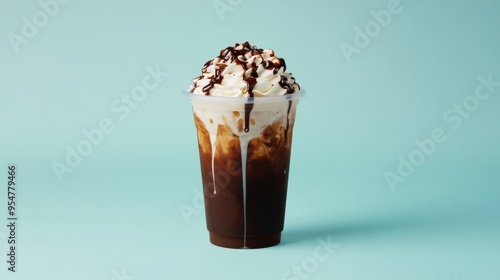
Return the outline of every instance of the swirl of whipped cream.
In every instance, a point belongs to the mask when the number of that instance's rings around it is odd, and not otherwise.
[[[207,61],[202,69],[202,75],[194,79],[190,89],[192,93],[200,95],[205,95],[231,97],[255,97],[278,96],[288,94],[292,94],[300,90],[300,85],[296,83],[292,73],[286,72],[286,65],[284,59],[276,57],[273,50],[269,49],[263,50],[246,42],[221,50],[220,55],[211,60]]]

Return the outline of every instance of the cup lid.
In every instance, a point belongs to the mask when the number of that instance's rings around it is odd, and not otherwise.
[[[199,95],[191,93],[189,90],[182,90],[182,98],[188,102],[192,103],[194,101],[204,102],[223,103],[259,103],[266,103],[281,102],[291,100],[295,100],[305,96],[306,94],[305,90],[301,89],[301,90],[292,94],[287,94],[279,96],[265,97],[233,97],[211,96]]]

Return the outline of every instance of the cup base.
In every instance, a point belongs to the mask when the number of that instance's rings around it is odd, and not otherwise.
[[[214,245],[227,248],[242,249],[252,249],[270,247],[279,244],[281,240],[281,232],[273,235],[261,237],[246,237],[246,246],[244,245],[245,241],[243,237],[229,237],[223,236],[210,232],[210,242]]]

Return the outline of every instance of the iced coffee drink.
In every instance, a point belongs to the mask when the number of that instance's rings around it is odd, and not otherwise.
[[[182,93],[192,102],[195,124],[198,138],[207,227],[210,234],[210,241],[215,245],[231,248],[258,248],[276,245],[280,242],[284,221],[292,137],[297,105],[304,92],[286,68],[284,59],[276,57],[273,51],[268,49],[260,49],[247,42],[223,49],[218,56],[203,65],[201,76],[194,79],[189,91]]]

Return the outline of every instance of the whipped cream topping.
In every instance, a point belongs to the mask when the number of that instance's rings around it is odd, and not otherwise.
[[[275,56],[273,50],[269,49],[260,49],[246,42],[242,44],[237,44],[233,47],[229,47],[221,51],[219,56],[206,62],[202,69],[202,75],[194,79],[189,92],[200,95],[222,96],[229,97],[255,97],[278,96],[294,93],[301,90],[292,73],[286,72],[286,64],[284,59]]]

